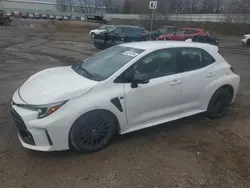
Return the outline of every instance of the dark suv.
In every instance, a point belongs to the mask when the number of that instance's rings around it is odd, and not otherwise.
[[[122,43],[140,41],[144,41],[149,40],[149,33],[143,28],[137,26],[133,26],[117,25],[112,30],[104,31],[100,33],[95,35],[94,42],[94,44],[97,48],[102,49],[106,48]]]

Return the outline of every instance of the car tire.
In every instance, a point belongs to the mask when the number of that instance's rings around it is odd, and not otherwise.
[[[215,92],[210,101],[207,109],[206,116],[212,119],[217,119],[225,116],[227,113],[233,97],[233,93],[227,88],[220,88]]]
[[[98,49],[102,50],[105,49],[104,45],[101,45],[94,43],[94,46]]]
[[[69,136],[69,141],[70,141],[69,145],[73,146],[75,149],[81,152],[87,153],[96,152],[104,148],[110,141],[116,132],[117,128],[117,120],[115,116],[111,113],[107,111],[103,110],[95,110],[90,112],[89,112],[79,117],[74,123],[71,128]]]
[[[246,43],[247,46],[250,46],[250,39],[248,39]]]
[[[91,33],[91,38],[94,39],[95,37],[95,33]]]

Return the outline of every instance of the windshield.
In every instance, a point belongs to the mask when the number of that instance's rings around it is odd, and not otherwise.
[[[144,50],[140,49],[127,47],[123,46],[114,46],[95,55],[89,58],[84,61],[77,67],[73,67],[74,70],[78,73],[90,79],[96,80],[97,81],[101,81],[106,79],[112,75],[126,64],[129,62],[144,51]]]

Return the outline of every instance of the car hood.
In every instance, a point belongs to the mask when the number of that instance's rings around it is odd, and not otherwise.
[[[19,90],[19,94],[23,101],[29,104],[36,105],[40,105],[54,103],[78,97],[84,94],[90,90],[99,83],[99,82],[88,79],[78,74],[69,66],[66,67],[50,68],[37,73],[32,76],[21,86]]]

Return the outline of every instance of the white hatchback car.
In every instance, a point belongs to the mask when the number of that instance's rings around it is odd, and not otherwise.
[[[30,149],[43,151],[66,150],[71,147],[84,152],[93,152],[101,149],[108,144],[115,133],[123,134],[200,113],[205,112],[208,117],[219,118],[225,115],[229,106],[233,102],[239,87],[240,77],[234,73],[232,68],[218,52],[218,47],[213,45],[187,42],[180,42],[148,41],[146,42],[127,43],[112,47],[95,55],[76,65],[46,69],[31,76],[14,94],[12,100],[12,114],[18,130],[18,136],[23,146]]]
[[[244,34],[244,37],[241,41],[243,45],[245,45],[250,46],[250,34],[246,34],[245,36]]]
[[[89,32],[89,36],[92,36],[90,37],[95,38],[95,35],[101,33],[101,32],[113,29],[115,26],[113,25],[104,25],[100,27],[100,28],[92,30]]]

